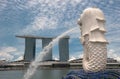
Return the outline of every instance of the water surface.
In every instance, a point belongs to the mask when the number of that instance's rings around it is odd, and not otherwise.
[[[64,76],[70,71],[72,70],[66,69],[45,69],[39,70],[41,69],[37,70],[35,74],[33,75],[31,79],[61,79],[62,77],[63,76]],[[11,70],[9,71],[0,71],[0,79],[23,79],[24,73],[25,75],[26,70]]]
[[[81,69],[38,69],[34,75],[33,75],[31,79],[62,79],[63,76],[67,76],[65,75],[71,71],[78,71]],[[26,70],[10,70],[8,71],[0,71],[0,79],[23,79],[24,73],[25,75]],[[120,72],[120,69],[117,69],[117,72],[119,70]]]

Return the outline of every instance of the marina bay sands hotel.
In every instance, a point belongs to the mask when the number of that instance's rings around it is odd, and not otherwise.
[[[35,58],[35,54],[36,52],[35,53],[36,47],[36,39],[41,39],[42,41],[42,48],[43,48],[49,44],[54,38],[52,37],[45,37],[31,36],[15,36],[17,37],[26,39],[25,40],[25,45],[24,60],[25,62],[29,62],[34,60]],[[59,61],[64,62],[68,61],[69,59],[69,36],[67,36],[65,37],[60,39],[59,42],[59,59],[60,57]],[[42,61],[46,61],[53,60],[52,57],[52,47],[49,52],[47,53],[49,54],[46,54],[46,57],[45,55]]]

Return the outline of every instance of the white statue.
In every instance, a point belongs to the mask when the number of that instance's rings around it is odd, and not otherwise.
[[[103,12],[100,9],[96,8],[88,8],[86,9],[85,9],[81,15],[79,21],[78,19],[78,23],[80,26],[81,34],[81,38],[80,38],[84,48],[83,64],[84,71],[85,70],[87,72],[96,72],[104,70],[106,68],[107,58],[107,46],[106,46],[108,42],[107,41],[104,34],[106,32],[105,27],[105,20]]]

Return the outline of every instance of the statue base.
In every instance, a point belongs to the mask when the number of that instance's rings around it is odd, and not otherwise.
[[[67,76],[62,78],[63,79],[120,79],[120,72],[112,70],[108,70],[96,72],[90,72],[88,73],[83,70],[79,70],[81,71],[72,71],[67,74]]]

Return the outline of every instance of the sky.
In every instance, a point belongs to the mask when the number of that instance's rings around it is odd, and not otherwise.
[[[69,43],[70,59],[74,59],[79,58],[83,56],[83,48],[81,44],[79,39],[80,35],[79,24],[78,26],[77,21],[80,17],[80,15],[85,8],[92,7],[94,6],[100,8],[104,13],[106,20],[106,28],[107,30],[106,37],[109,42],[108,46],[107,44],[108,50],[108,57],[113,58],[114,58],[120,61],[120,4],[120,0],[0,0],[0,60],[14,61],[23,59],[24,52],[25,48],[24,46],[25,44],[25,40],[20,38],[17,38],[14,36],[19,35],[26,35],[43,36],[54,37],[58,36],[66,31],[67,31],[75,27],[79,28],[75,30],[68,34],[70,37]],[[53,48],[53,58],[55,59],[59,59],[58,43],[56,43],[56,44]],[[38,55],[42,50],[42,44],[41,40],[37,40],[36,43],[36,55]]]

